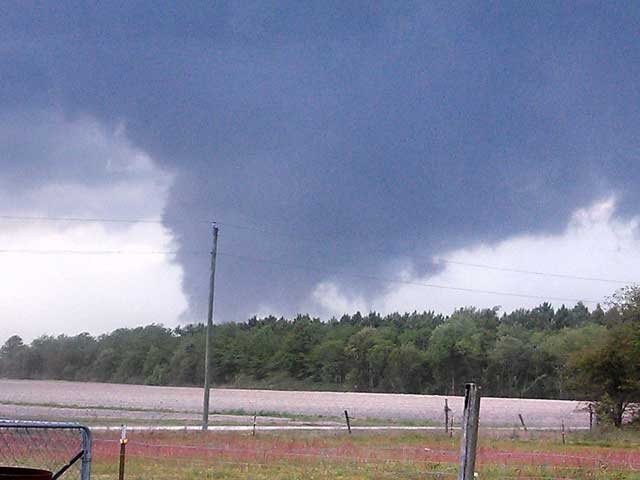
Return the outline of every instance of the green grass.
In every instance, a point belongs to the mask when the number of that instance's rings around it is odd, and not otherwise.
[[[621,429],[617,429],[609,427],[600,429],[594,432],[579,432],[571,434],[571,444],[580,445],[606,447],[627,448],[632,449],[640,449],[640,432],[635,428],[629,427]]]
[[[247,416],[251,417],[255,414],[259,417],[267,417],[280,418],[305,423],[314,424],[330,422],[346,426],[346,420],[344,416],[335,416],[309,415],[265,410],[251,411],[243,409],[234,409],[230,410],[215,410],[211,414],[226,415],[232,415]],[[427,420],[396,419],[372,418],[367,417],[363,418],[350,418],[350,422],[352,426],[379,426],[383,425],[394,426],[435,426],[435,423]]]
[[[279,480],[302,479],[308,480],[333,479],[353,480],[358,479],[385,478],[424,478],[425,470],[414,466],[387,464],[367,464],[361,465],[324,462],[316,464],[294,464],[282,461],[269,464],[246,463],[210,465],[192,463],[185,465],[177,465],[176,462],[166,461],[155,462],[136,461],[127,463],[126,472],[126,478],[130,480],[161,480],[234,479]],[[105,480],[116,478],[118,473],[116,465],[98,465],[93,470],[92,478]],[[431,470],[435,473],[442,471],[453,474],[453,470],[448,465],[446,470]]]
[[[76,409],[81,410],[111,410],[127,412],[140,412],[163,413],[201,413],[196,411],[190,410],[169,409],[157,408],[128,407],[118,406],[87,405],[71,404],[66,404],[50,402],[26,402],[4,401],[0,401],[0,405],[33,407],[56,408]]]
[[[319,461],[315,463],[298,463],[285,460],[267,463],[249,462],[207,463],[191,460],[152,460],[137,459],[126,462],[126,478],[130,480],[167,480],[232,479],[282,480],[303,479],[307,480],[334,479],[355,480],[377,478],[421,479],[426,478],[456,478],[457,465],[450,463],[438,463],[427,465],[416,463],[389,462],[369,463]],[[517,478],[521,480],[556,479],[635,480],[640,479],[640,472],[620,470],[610,470],[575,468],[555,468],[542,465],[513,466],[490,465],[477,467],[479,479]],[[117,462],[94,464],[92,478],[103,480],[117,478]]]

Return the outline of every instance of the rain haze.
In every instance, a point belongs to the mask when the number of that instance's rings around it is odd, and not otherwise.
[[[640,165],[640,7],[639,3],[491,2],[181,2],[174,4],[53,2],[40,4],[7,1],[0,6],[0,343],[15,333],[29,341],[42,334],[102,333],[121,327],[160,323],[170,327],[206,319],[212,220],[220,227],[215,322],[243,321],[254,315],[309,313],[325,319],[345,313],[435,310],[446,314],[463,305],[511,310],[543,303],[571,306],[580,300],[592,308],[619,287],[636,281],[640,265],[638,230]]]

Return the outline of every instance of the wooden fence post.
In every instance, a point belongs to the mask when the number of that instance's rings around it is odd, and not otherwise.
[[[253,421],[252,436],[255,437],[256,435],[256,430],[257,416],[257,412],[255,412],[253,417]]]
[[[444,411],[445,419],[444,423],[445,427],[445,434],[448,434],[449,428],[449,414],[448,399],[445,398],[444,405]]]
[[[467,383],[465,386],[465,396],[462,429],[460,463],[458,475],[458,480],[473,480],[475,466],[480,406],[480,395],[477,387],[475,383]]]
[[[518,416],[520,420],[522,426],[525,432],[527,432],[527,428],[524,421],[522,414],[518,414]]]
[[[345,418],[346,418],[346,422],[349,434],[351,434],[351,428],[349,415],[347,410],[344,410]]]
[[[120,445],[119,468],[119,480],[124,480],[125,464],[126,449],[126,445],[128,442],[127,435],[126,433],[127,429],[125,425],[122,425],[120,440]]]

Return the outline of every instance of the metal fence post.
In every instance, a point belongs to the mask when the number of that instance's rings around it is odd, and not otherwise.
[[[91,432],[89,428],[83,425],[79,426],[81,432],[82,438],[82,447],[84,451],[81,462],[81,480],[90,480],[91,465],[92,457],[92,437]]]
[[[90,429],[84,425],[76,423],[18,420],[0,419],[0,432],[4,429],[9,430],[19,430],[27,432],[33,430],[42,432],[51,431],[51,432],[69,430],[77,432],[79,436],[79,450],[72,459],[67,462],[62,468],[55,472],[53,478],[57,478],[61,476],[80,459],[80,476],[81,480],[90,480],[92,453],[92,435]],[[47,448],[46,439],[43,439],[45,443],[38,448],[47,452],[56,452],[56,450]],[[50,442],[55,441],[55,437],[51,437]],[[4,446],[0,451],[1,454],[4,450]],[[32,445],[37,447],[39,443]],[[25,453],[30,452],[26,448]]]
[[[458,480],[473,480],[476,456],[480,405],[480,395],[477,387],[475,383],[467,383],[465,387],[465,395],[461,442],[460,465],[458,476]]]

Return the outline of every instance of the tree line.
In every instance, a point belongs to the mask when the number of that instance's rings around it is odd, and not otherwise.
[[[381,315],[377,313],[345,315],[325,322],[303,314],[290,319],[269,316],[213,326],[212,382],[221,386],[322,389],[379,392],[444,394],[462,394],[465,382],[472,380],[482,385],[484,396],[570,399],[585,398],[597,401],[600,416],[618,424],[640,398],[640,290],[634,286],[617,291],[606,311],[599,306],[590,311],[582,302],[571,308],[562,307],[555,309],[546,302],[533,309],[522,309],[500,315],[497,309],[462,308],[447,316],[430,312]],[[119,329],[97,337],[84,333],[74,336],[41,336],[26,345],[19,336],[11,336],[0,349],[0,376],[25,379],[48,379],[165,385],[202,385],[204,373],[204,324],[191,324],[173,329],[152,323],[144,327]]]

